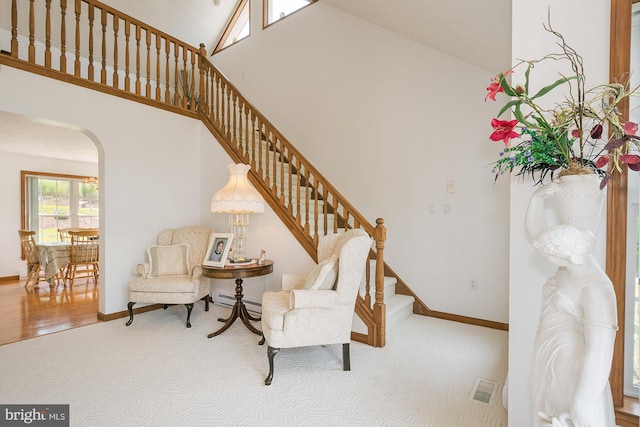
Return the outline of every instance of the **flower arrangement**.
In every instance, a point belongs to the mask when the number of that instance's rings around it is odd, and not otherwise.
[[[503,174],[516,171],[518,176],[531,175],[536,185],[541,184],[548,175],[552,180],[557,169],[559,176],[566,174],[597,174],[602,177],[600,188],[604,188],[614,173],[622,171],[622,166],[627,165],[631,170],[640,171],[640,156],[631,152],[640,146],[640,137],[635,135],[639,127],[633,122],[621,123],[618,106],[622,101],[636,94],[636,90],[630,90],[628,84],[612,83],[586,89],[583,59],[565,40],[561,34],[553,30],[549,24],[543,27],[557,38],[561,52],[549,54],[537,60],[523,60],[511,69],[494,77],[488,87],[485,102],[489,99],[495,101],[498,94],[503,93],[511,98],[498,113],[498,117],[508,111],[513,113],[514,120],[501,120],[495,117],[491,123],[493,130],[490,136],[491,141],[503,141],[505,146],[498,160],[494,162],[492,170],[496,179]],[[529,78],[537,63],[550,60],[559,61],[569,61],[573,74],[566,76],[561,74],[559,79],[532,94],[529,90]],[[548,110],[539,103],[544,96],[558,87],[563,87],[566,93],[564,101]],[[522,66],[526,66],[523,84],[514,85],[507,80],[507,76],[514,74]],[[510,145],[512,138],[527,138],[518,144]],[[608,128],[609,136],[606,140],[602,138]]]

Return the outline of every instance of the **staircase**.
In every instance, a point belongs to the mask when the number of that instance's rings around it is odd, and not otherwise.
[[[386,308],[386,330],[390,331],[410,316],[413,315],[413,307],[415,300],[414,296],[405,295],[396,293],[396,285],[397,281],[395,277],[389,276],[384,276],[384,300]],[[354,332],[362,333],[366,333],[366,325],[355,315],[352,328]],[[363,281],[360,291],[360,295],[364,298],[366,294],[365,289],[365,281]],[[370,275],[376,274],[372,266]]]
[[[11,10],[0,10],[0,14],[11,17],[11,52],[2,52],[0,60],[3,64],[198,119],[207,127],[233,161],[252,165],[248,177],[274,211],[312,258],[317,260],[317,244],[320,236],[353,228],[364,229],[376,242],[370,252],[369,265],[355,308],[353,339],[375,346],[384,346],[386,329],[395,326],[412,313],[426,314],[430,311],[384,261],[384,243],[387,235],[383,220],[379,218],[373,225],[351,205],[329,181],[209,62],[203,45],[195,48],[95,0],[62,1],[52,9],[51,2],[11,0]]]

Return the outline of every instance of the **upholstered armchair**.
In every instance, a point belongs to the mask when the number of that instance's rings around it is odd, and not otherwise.
[[[260,344],[268,343],[267,353],[269,366],[269,373],[265,380],[265,385],[271,385],[274,369],[274,356],[283,348],[287,348],[317,345],[343,344],[343,370],[350,371],[350,358],[349,347],[355,302],[364,275],[366,263],[372,241],[364,230],[349,230],[342,234],[335,234],[321,237],[318,244],[318,264],[308,276],[292,275],[285,274],[282,278],[282,290],[275,292],[265,292],[262,301],[262,324],[263,338]]]
[[[213,231],[209,228],[197,226],[188,226],[180,228],[163,230],[158,237],[157,244],[147,248],[148,261],[140,264],[136,267],[136,272],[140,277],[129,283],[129,301],[128,305],[129,319],[125,325],[129,326],[133,321],[133,307],[135,303],[148,303],[163,304],[165,310],[169,304],[184,304],[187,309],[186,327],[191,328],[190,318],[194,303],[199,300],[204,299],[205,303],[205,311],[209,311],[210,287],[208,279],[202,277],[202,270],[201,266]]]

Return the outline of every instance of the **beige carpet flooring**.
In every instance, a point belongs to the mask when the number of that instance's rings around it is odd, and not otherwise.
[[[216,319],[229,313],[229,308],[214,306],[209,313],[197,304],[192,315],[192,329],[185,329],[184,322],[186,312],[183,305],[136,315],[130,328],[124,325],[126,319],[100,323],[0,346],[0,402],[4,404],[70,404],[71,426],[397,426],[492,427],[507,426],[507,414],[501,403],[507,365],[507,332],[414,315],[388,333],[386,348],[376,348],[351,342],[351,372],[342,371],[341,345],[282,350],[275,358],[276,369],[273,384],[267,388],[263,382],[268,370],[266,348],[257,345],[258,338],[237,321],[229,330],[211,340],[205,337],[221,325]],[[498,383],[497,393],[488,404],[471,400],[471,390],[479,377]]]

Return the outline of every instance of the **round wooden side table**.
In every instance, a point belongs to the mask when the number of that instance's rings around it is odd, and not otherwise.
[[[207,335],[208,339],[214,337],[220,334],[229,328],[237,318],[240,318],[246,327],[255,334],[262,335],[261,331],[253,326],[249,321],[260,321],[260,317],[254,317],[249,314],[245,305],[242,300],[243,296],[243,288],[242,286],[244,278],[258,277],[272,273],[273,269],[273,260],[266,260],[263,264],[255,263],[251,264],[235,265],[231,264],[224,267],[214,267],[202,265],[203,272],[203,276],[216,279],[235,279],[236,286],[235,291],[235,295],[236,301],[228,318],[217,319],[225,324],[218,330]]]

